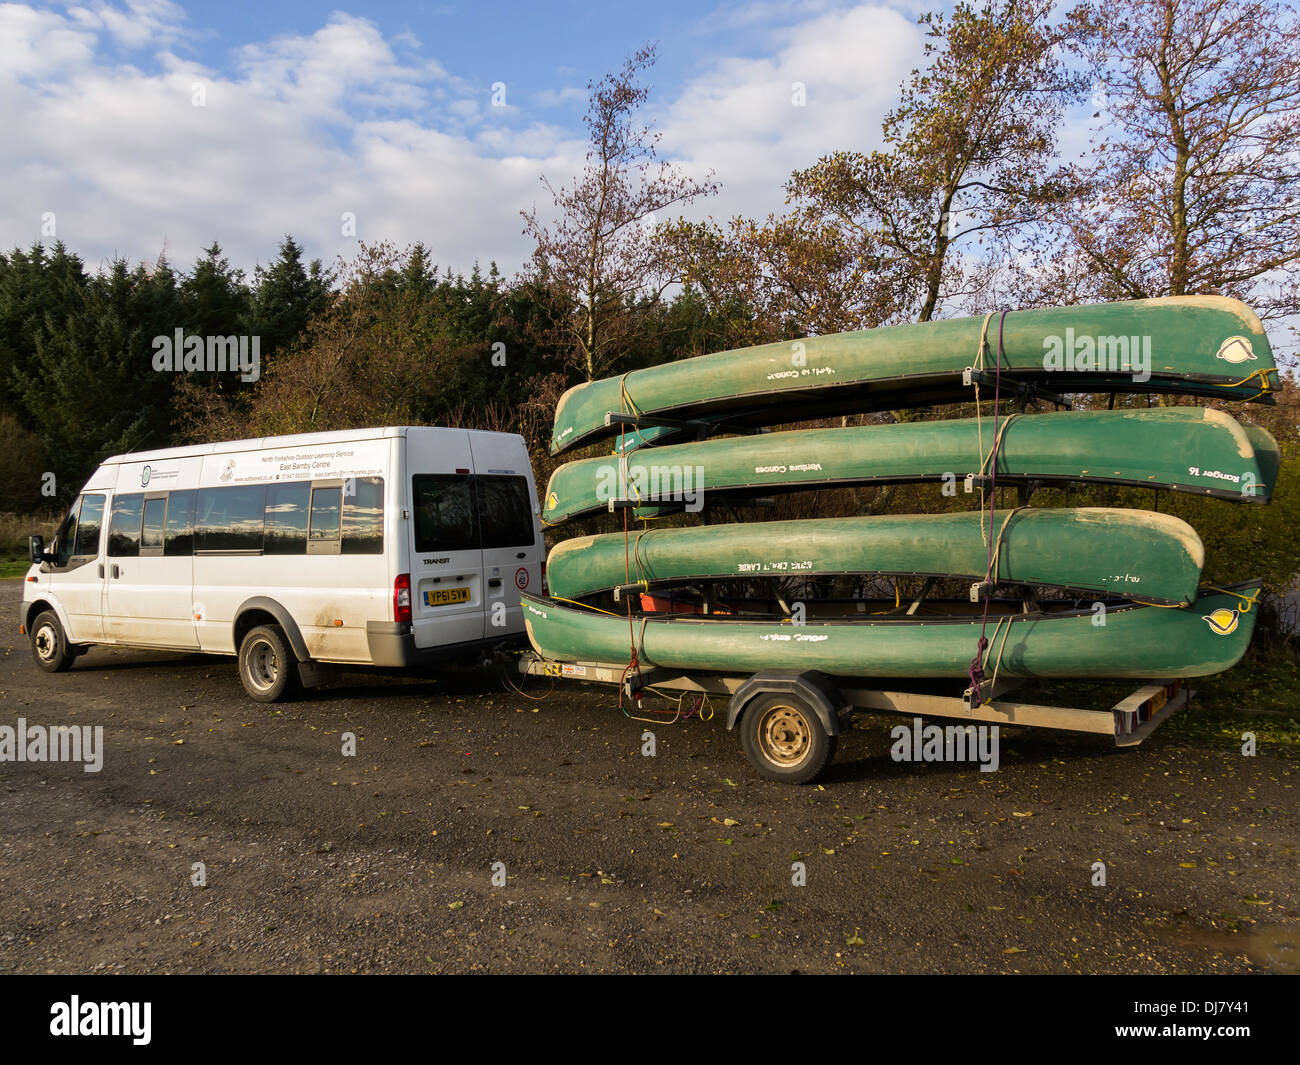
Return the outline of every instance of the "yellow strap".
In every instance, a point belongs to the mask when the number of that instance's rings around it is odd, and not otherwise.
[[[621,618],[623,616],[614,612],[595,607],[581,602],[563,597],[553,596],[552,598],[558,601],[568,603],[586,609]]]
[[[1222,384],[1215,383],[1215,387],[1226,388],[1238,388],[1255,378],[1259,379],[1263,387],[1256,394],[1244,402],[1250,402],[1274,391],[1268,375],[1276,371],[1266,368],[1259,368],[1239,381]]]
[[[1206,586],[1207,590],[1229,595],[1234,597],[1246,605],[1240,608],[1240,613],[1248,613],[1255,606],[1262,591],[1262,588],[1258,589],[1250,596],[1245,596],[1227,589],[1211,586]]]

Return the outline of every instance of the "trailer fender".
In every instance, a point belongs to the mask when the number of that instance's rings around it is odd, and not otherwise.
[[[841,731],[841,715],[849,710],[849,705],[826,675],[817,671],[772,670],[753,675],[737,688],[730,701],[726,723],[727,730],[733,729],[742,716],[748,704],[760,696],[770,694],[788,694],[798,696],[815,711],[828,736],[837,736]]]
[[[233,627],[234,646],[237,654],[242,636],[250,629],[266,622],[263,616],[268,615],[283,631],[298,661],[305,662],[311,658],[297,623],[282,605],[267,597],[253,597],[243,603],[236,612]]]

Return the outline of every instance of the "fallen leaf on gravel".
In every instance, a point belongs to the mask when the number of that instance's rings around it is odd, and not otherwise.
[[[463,907],[464,904],[462,900],[458,900],[447,904],[448,908],[452,910],[456,910]]]
[[[1022,948],[1011,947],[1003,951],[1004,955],[1008,955],[1022,953],[1026,951]]]

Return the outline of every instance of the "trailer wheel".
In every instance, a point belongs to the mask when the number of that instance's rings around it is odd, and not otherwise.
[[[291,697],[299,689],[299,676],[296,660],[281,629],[273,624],[252,628],[241,641],[238,658],[241,683],[249,697],[258,702],[277,702]]]
[[[30,641],[34,660],[42,670],[53,673],[65,671],[70,667],[76,655],[76,651],[68,642],[64,631],[54,611],[44,611],[35,618],[30,630]]]
[[[797,695],[785,693],[759,697],[745,709],[740,725],[742,743],[750,763],[764,778],[794,784],[809,783],[821,775],[834,756],[837,737],[828,735],[817,714]]]

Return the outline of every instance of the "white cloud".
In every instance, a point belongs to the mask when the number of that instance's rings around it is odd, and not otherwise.
[[[534,98],[540,107],[550,108],[565,106],[584,105],[589,97],[586,89],[574,86],[567,86],[557,90],[549,89],[534,94]]]
[[[716,215],[748,214],[762,216],[782,206],[782,186],[793,169],[809,166],[821,156],[839,149],[870,150],[880,144],[880,120],[896,100],[898,86],[921,57],[922,33],[910,18],[886,6],[873,5],[830,11],[776,32],[774,53],[764,58],[723,58],[688,84],[662,118],[663,146],[699,173],[714,167],[725,193],[703,209]],[[804,87],[806,105],[794,104],[796,82]]]
[[[577,106],[585,96],[571,71],[551,94],[510,96],[510,108],[491,107],[489,85],[469,82],[416,50],[418,42],[403,33],[387,39],[370,21],[337,12],[313,32],[281,36],[238,49],[228,70],[216,70],[184,57],[196,33],[172,3],[133,0],[122,7],[96,0],[60,13],[0,3],[0,113],[23,118],[5,125],[6,151],[0,159],[0,248],[27,244],[39,237],[43,212],[55,211],[58,236],[94,265],[115,254],[151,260],[165,247],[176,266],[187,267],[214,238],[240,266],[268,259],[284,233],[293,233],[314,257],[351,253],[356,243],[340,234],[340,215],[353,211],[361,240],[424,241],[438,262],[460,269],[495,258],[508,273],[520,265],[530,252],[519,209],[548,205],[539,175],[563,185],[581,168],[586,150],[580,125],[554,125],[532,117],[542,107]],[[877,6],[825,12],[773,33],[767,58],[718,58],[675,93],[658,90],[663,152],[699,174],[713,166],[724,183],[723,196],[702,206],[713,214],[764,214],[779,206],[788,171],[838,147],[870,148],[900,79],[919,53],[918,30],[894,10]],[[790,105],[791,82],[807,83],[807,107]],[[205,107],[192,106],[195,84],[203,86]]]

